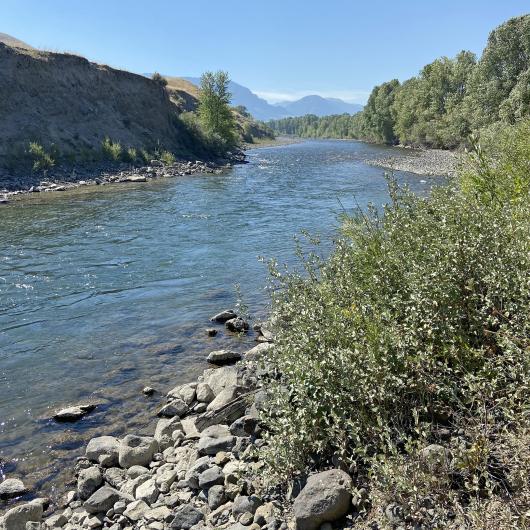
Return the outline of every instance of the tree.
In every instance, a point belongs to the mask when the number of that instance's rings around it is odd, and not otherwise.
[[[201,78],[199,93],[199,105],[198,110],[200,123],[203,131],[208,139],[219,146],[223,150],[228,150],[236,145],[236,126],[233,114],[230,106],[231,94],[228,88],[230,80],[227,72],[221,71],[216,72],[205,72]]]

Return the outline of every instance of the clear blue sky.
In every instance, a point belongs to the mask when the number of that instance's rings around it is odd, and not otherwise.
[[[234,80],[269,98],[281,99],[312,93],[341,96],[362,102],[374,85],[395,77],[402,80],[416,74],[423,65],[442,55],[452,56],[464,48],[480,53],[486,42],[489,31],[510,17],[530,12],[530,2],[521,0],[369,0],[365,1],[329,0],[76,0],[0,0],[0,30],[38,47],[61,51],[73,51],[94,60],[140,73],[158,71],[165,74],[196,76],[206,70],[226,69]]]

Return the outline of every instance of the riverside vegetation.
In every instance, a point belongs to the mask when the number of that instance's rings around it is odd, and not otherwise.
[[[511,19],[497,28],[490,34],[487,45],[478,61],[472,52],[462,51],[453,59],[443,57],[425,66],[418,76],[401,83],[395,79],[374,88],[363,111],[352,116],[347,114],[321,117],[310,115],[297,118],[287,118],[269,122],[270,127],[278,134],[289,134],[304,137],[349,138],[393,145],[398,144],[453,149],[466,143],[471,132],[480,133],[499,124],[513,124],[530,113],[530,14]]]
[[[158,413],[160,417],[153,438],[130,434],[119,440],[108,436],[92,439],[76,465],[74,487],[64,498],[63,509],[47,517],[43,527],[70,530],[83,528],[142,529],[318,530],[335,528],[424,529],[522,529],[530,527],[530,432],[528,426],[530,379],[530,177],[530,123],[525,121],[504,130],[491,144],[475,145],[457,179],[423,199],[397,187],[389,177],[391,201],[386,207],[344,216],[341,234],[327,259],[314,252],[300,252],[302,270],[290,272],[271,263],[272,305],[269,324],[257,326],[259,344],[244,355],[226,349],[209,353],[208,361],[221,367],[206,370],[197,382],[173,388]],[[7,530],[38,528],[48,503],[43,498],[8,509],[2,523]],[[248,333],[248,323],[231,310],[212,317],[235,333]],[[0,485],[0,496],[23,496],[25,485],[11,477]],[[80,407],[62,412],[78,417],[90,412]]]

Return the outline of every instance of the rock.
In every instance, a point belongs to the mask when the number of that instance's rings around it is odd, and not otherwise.
[[[249,496],[245,496],[239,495],[234,500],[232,511],[235,516],[248,512],[254,514],[259,506],[261,506],[262,502],[260,498],[254,495]]]
[[[173,400],[164,406],[158,411],[157,415],[163,417],[183,417],[190,411],[188,406],[182,399],[178,398]]]
[[[173,445],[173,433],[176,431],[183,431],[182,425],[178,417],[176,415],[175,417],[168,419],[163,418],[158,421],[155,431],[154,438],[159,444],[159,448],[162,452],[167,448]]]
[[[95,409],[97,405],[95,404],[84,404],[63,409],[59,411],[54,414],[53,419],[59,422],[71,422],[76,421]]]
[[[104,512],[105,514],[117,501],[122,501],[129,503],[133,501],[133,497],[108,486],[103,486],[90,496],[88,500],[86,500],[83,506],[88,513],[95,514]]]
[[[0,485],[0,499],[9,499],[17,497],[22,495],[28,492],[28,490],[25,486],[21,480],[14,478],[8,478],[3,481]]]
[[[322,523],[336,521],[345,515],[349,511],[351,496],[352,480],[344,471],[333,469],[310,476],[305,486],[295,500],[293,506],[293,511],[297,530],[317,530]]]
[[[214,455],[220,451],[230,451],[236,442],[236,438],[230,434],[227,426],[219,425],[214,425],[207,428],[201,433],[197,449],[201,455]]]
[[[170,399],[180,399],[188,406],[192,404],[195,399],[196,394],[195,385],[186,384],[188,385],[182,385],[175,388],[170,391],[166,396]]]
[[[213,337],[217,335],[218,334],[218,330],[214,328],[209,328],[205,331],[207,331],[207,335],[210,337]]]
[[[14,507],[6,512],[3,517],[3,526],[4,530],[26,530],[26,524],[29,522],[39,522],[42,520],[43,510],[43,504],[37,500],[34,501]]]
[[[244,389],[242,387],[234,386],[223,389],[218,395],[217,395],[213,401],[211,401],[207,407],[207,411],[219,410],[226,405],[243,393]]]
[[[229,320],[233,319],[237,317],[237,315],[233,310],[229,309],[230,310],[225,310],[217,314],[210,319],[212,321],[218,322],[220,323],[224,323]]]
[[[130,467],[127,471],[127,475],[132,479],[136,479],[140,476],[149,474],[149,469],[143,466],[135,465]]]
[[[131,175],[124,179],[124,182],[146,182],[147,180],[147,178],[145,176],[141,175]]]
[[[274,516],[275,508],[274,510],[274,505],[271,501],[257,508],[254,515],[253,521],[260,526],[264,526],[267,522],[267,520]]]
[[[86,449],[86,455],[88,459],[94,462],[99,462],[102,455],[108,455],[115,456],[117,464],[118,458],[119,441],[115,437],[109,436],[102,436],[93,438],[89,442]]]
[[[107,483],[113,487],[118,489],[121,485],[127,479],[127,475],[126,471],[118,467],[112,467],[105,470],[104,474],[104,478]]]
[[[273,332],[269,330],[269,329],[262,325],[262,326],[260,330],[262,340],[269,342],[274,342],[274,336]]]
[[[262,358],[267,352],[273,348],[273,344],[269,342],[263,342],[252,348],[245,353],[245,359],[257,360]]]
[[[206,383],[199,383],[196,389],[196,396],[197,400],[201,403],[210,403],[214,399],[215,395],[213,391],[210,386]]]
[[[68,518],[62,513],[60,514],[55,514],[45,520],[45,526],[50,529],[63,527],[68,521]]]
[[[157,499],[159,494],[159,490],[154,478],[152,478],[144,482],[136,488],[135,497],[136,499],[145,501],[149,505],[153,504]]]
[[[132,521],[135,522],[141,519],[144,515],[144,514],[150,510],[150,507],[142,500],[137,500],[130,503],[126,508],[123,513],[123,515]]]
[[[226,328],[230,331],[239,333],[247,331],[249,328],[249,324],[243,319],[239,317],[236,317],[225,322],[225,324]]]
[[[88,499],[99,487],[103,481],[103,477],[101,471],[97,467],[93,466],[86,469],[81,470],[78,477],[77,484],[78,497],[82,500]]]
[[[143,388],[142,393],[147,396],[149,396],[153,395],[155,391],[152,387],[148,386],[147,386]]]
[[[451,463],[452,455],[449,449],[437,444],[432,444],[422,449],[419,453],[422,465],[426,470],[437,471],[449,466]]]
[[[250,415],[246,415],[236,420],[231,424],[229,429],[231,434],[238,437],[245,437],[253,435],[255,433],[258,423],[258,419]]]
[[[189,530],[193,526],[204,520],[204,515],[201,511],[189,504],[185,504],[178,507],[174,512],[174,516],[169,526],[170,529]]]
[[[208,355],[207,360],[209,363],[216,364],[226,364],[233,363],[241,359],[241,353],[230,350],[223,349],[219,350],[213,351]]]
[[[208,491],[208,504],[211,510],[214,510],[226,502],[227,499],[223,485],[213,485]]]
[[[121,467],[126,469],[134,465],[147,466],[151,461],[155,453],[158,452],[158,444],[154,438],[132,435],[126,435],[121,441],[119,447],[119,463]]]
[[[148,521],[170,521],[172,517],[170,509],[166,506],[161,506],[156,508],[150,509],[145,515],[145,519]]]
[[[249,512],[246,512],[242,514],[239,519],[239,522],[246,527],[252,524],[253,520],[253,514]]]
[[[403,510],[400,505],[393,503],[389,503],[385,508],[384,512],[385,516],[392,525],[397,525],[402,522],[404,518]]]
[[[208,384],[214,393],[216,396],[224,389],[238,384],[239,378],[239,370],[237,366],[222,366],[224,367],[209,369],[204,372],[204,382]]]
[[[199,475],[210,467],[210,459],[207,455],[196,460],[192,466],[188,469],[185,475],[185,479],[189,488],[193,489],[199,489]]]
[[[201,473],[198,478],[199,486],[202,490],[207,490],[215,485],[224,485],[224,475],[221,468],[215,464]]]

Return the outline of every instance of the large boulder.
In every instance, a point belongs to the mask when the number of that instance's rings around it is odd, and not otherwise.
[[[210,386],[206,383],[199,383],[196,389],[196,396],[197,400],[201,403],[210,403],[214,399],[215,395],[213,391]]]
[[[306,485],[295,500],[293,510],[297,530],[317,530],[323,523],[335,521],[346,515],[350,507],[352,480],[344,471],[333,469],[310,476]]]
[[[14,478],[9,478],[0,483],[0,499],[8,499],[17,497],[25,494],[28,490],[25,486],[21,480]]]
[[[191,405],[195,399],[196,393],[196,384],[187,384],[176,387],[169,392],[167,396],[170,399],[174,399],[178,398],[185,402],[187,405]]]
[[[77,484],[78,495],[81,500],[85,500],[89,498],[99,487],[103,481],[103,477],[101,471],[97,467],[93,466],[85,469],[82,469],[79,473]]]
[[[26,530],[26,524],[29,522],[41,522],[43,513],[43,504],[37,499],[32,502],[17,506],[9,510],[4,514],[3,521],[3,530]]]
[[[220,451],[230,451],[235,444],[236,438],[230,434],[228,427],[223,425],[214,425],[207,428],[201,433],[197,449],[201,455],[215,455]]]
[[[150,510],[150,506],[142,500],[138,500],[130,503],[127,507],[123,513],[123,515],[132,521],[135,522],[139,520]]]
[[[239,379],[239,370],[237,366],[224,366],[224,367],[209,369],[204,372],[204,382],[207,383],[212,390],[214,395],[218,395],[223,389],[238,385]]]
[[[189,411],[189,406],[180,398],[175,398],[165,405],[161,407],[157,414],[161,417],[182,417],[186,415]]]
[[[169,419],[163,418],[158,421],[157,425],[155,430],[154,439],[158,442],[160,451],[163,451],[174,444],[172,436],[175,431],[183,431],[183,427],[178,417],[174,417]]]
[[[92,438],[89,442],[86,449],[86,455],[89,460],[100,463],[103,461],[110,467],[118,463],[118,458],[119,442],[114,436],[103,436]]]
[[[116,502],[121,501],[125,502],[127,504],[134,500],[132,496],[108,486],[103,486],[91,495],[84,503],[84,508],[88,513],[93,514],[107,512]]]
[[[208,411],[217,410],[228,404],[244,392],[244,388],[237,386],[232,386],[224,389],[209,403],[206,410]]]
[[[153,456],[158,450],[158,444],[154,438],[142,436],[128,435],[121,440],[119,447],[119,463],[122,468],[128,468],[134,465],[144,466],[148,466],[152,460]]]

